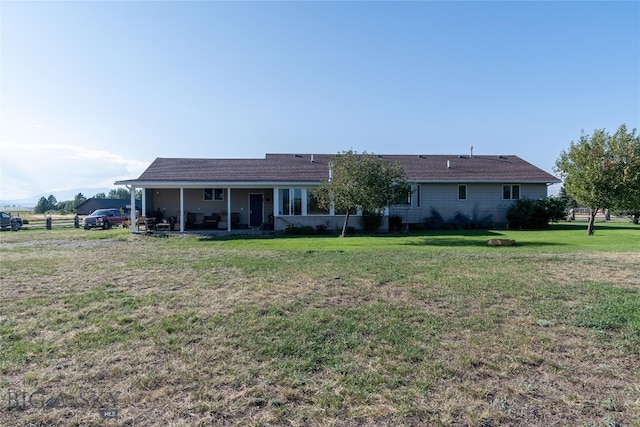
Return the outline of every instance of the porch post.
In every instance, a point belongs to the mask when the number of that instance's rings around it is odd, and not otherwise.
[[[230,232],[231,230],[231,220],[232,216],[231,207],[231,189],[229,186],[227,189],[227,231]]]
[[[133,233],[136,229],[135,225],[136,223],[136,214],[135,193],[136,189],[132,186],[130,190],[130,202],[131,206],[130,217],[130,232]],[[144,191],[143,193],[143,202],[144,200]]]
[[[273,204],[274,224],[274,230],[275,228],[275,218],[279,216],[280,216],[279,209],[280,202],[279,197],[280,199],[279,192],[279,188],[275,187],[273,189]]]
[[[179,198],[180,198],[179,202],[180,208],[180,232],[184,232],[185,219],[184,210],[184,188],[180,186]]]
[[[146,216],[146,189],[143,188],[142,190],[141,207],[141,216]]]

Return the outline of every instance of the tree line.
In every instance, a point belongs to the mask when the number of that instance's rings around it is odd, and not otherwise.
[[[34,213],[40,213],[53,212],[63,214],[75,213],[77,208],[88,199],[82,193],[78,193],[73,200],[61,201],[59,203],[54,195],[50,195],[47,197],[41,197],[34,208]],[[103,199],[130,199],[131,195],[130,191],[124,188],[111,189],[107,195],[103,192],[95,194],[92,198]],[[140,190],[136,190],[136,199],[141,199],[141,194]]]

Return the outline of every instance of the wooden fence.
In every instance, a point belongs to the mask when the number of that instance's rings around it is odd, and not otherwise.
[[[69,218],[65,218],[61,219],[55,218],[51,218],[51,228],[75,228],[75,222],[73,217]],[[23,224],[22,229],[47,229],[47,218],[43,218],[41,219],[29,219],[27,224]],[[82,227],[82,219],[79,219],[79,227]]]

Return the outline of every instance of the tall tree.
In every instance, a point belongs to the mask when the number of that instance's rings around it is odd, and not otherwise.
[[[57,207],[57,200],[55,196],[51,195],[50,194],[47,200],[48,202],[48,206],[47,210],[55,210]]]
[[[410,186],[407,182],[404,171],[398,163],[392,163],[372,153],[363,152],[362,155],[350,150],[338,154],[331,162],[329,166],[329,179],[321,184],[314,192],[314,196],[317,200],[319,206],[325,209],[330,209],[332,205],[336,212],[345,213],[345,218],[341,236],[345,237],[348,221],[351,213],[360,210],[364,213],[370,213],[398,203],[404,198],[410,190]]]
[[[101,193],[96,193],[93,197],[93,198],[100,199],[105,199],[107,198],[104,192],[99,192]]]
[[[78,193],[74,198],[74,202],[73,205],[74,209],[76,208],[86,201],[87,199],[82,193]]]
[[[564,186],[562,186],[559,191],[558,195],[558,199],[562,202],[565,208],[565,209],[569,209],[578,207],[578,205],[575,199],[567,194]]]
[[[34,213],[45,213],[48,209],[48,202],[47,198],[43,197],[41,197],[37,203],[34,208]]]
[[[616,201],[616,208],[629,215],[632,215],[634,224],[638,224],[638,220],[640,215],[640,135],[636,135],[636,128],[629,132],[623,124],[613,136],[612,135],[610,146],[612,153],[618,167],[618,173],[620,177],[620,182],[617,188]]]
[[[107,198],[112,199],[129,199],[131,195],[130,191],[125,188],[119,187],[120,188],[110,190],[108,194]]]
[[[623,124],[613,136],[609,135],[604,129],[595,130],[592,136],[583,132],[578,142],[571,142],[569,149],[561,152],[560,156],[556,161],[555,171],[563,178],[566,193],[572,197],[580,204],[589,208],[590,212],[587,230],[587,235],[592,235],[595,221],[595,217],[599,209],[619,207],[629,201],[633,204],[634,194],[638,191],[631,188],[635,182],[637,190],[638,159],[633,157],[633,146],[638,144],[638,140],[635,136],[635,129],[629,134],[626,129]]]

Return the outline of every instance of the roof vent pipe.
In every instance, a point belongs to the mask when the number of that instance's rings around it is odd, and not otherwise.
[[[473,146],[470,146],[470,157],[473,157]]]
[[[311,161],[313,164],[314,160],[314,156],[315,155],[311,154]]]
[[[450,165],[450,160],[447,160],[447,168],[448,168],[452,167]]]

